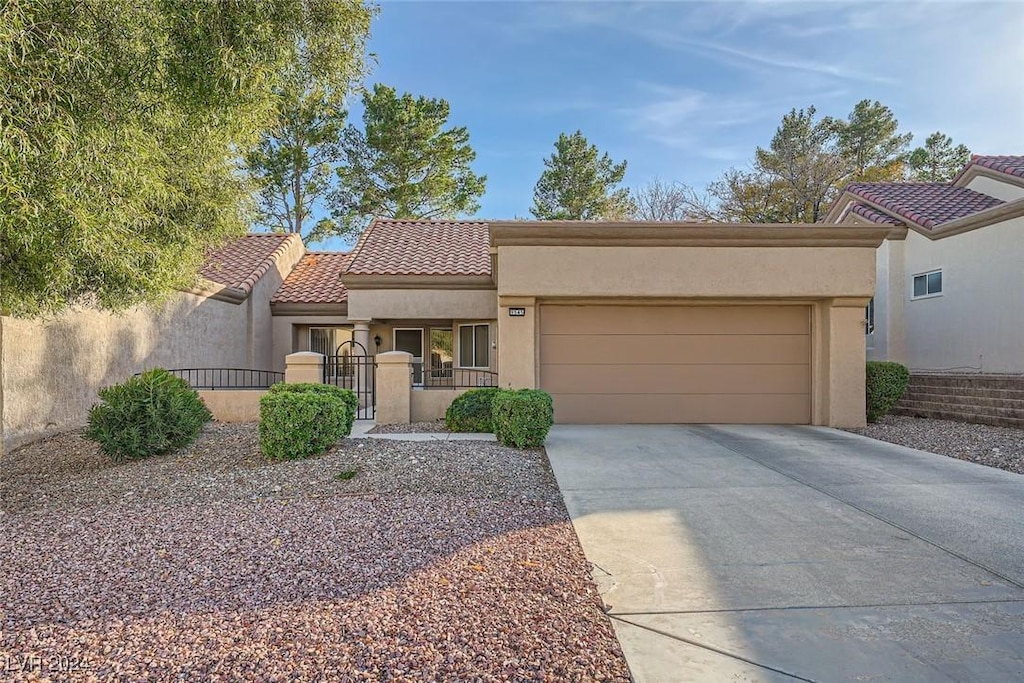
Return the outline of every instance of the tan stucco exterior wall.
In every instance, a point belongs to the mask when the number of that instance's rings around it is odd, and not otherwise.
[[[709,304],[802,302],[812,304],[812,423],[840,427],[854,427],[864,425],[864,307],[874,291],[876,249],[865,247],[647,247],[498,246],[500,308],[498,316],[499,380],[502,387],[537,387],[538,341],[540,327],[539,304],[547,300],[630,305],[649,303],[689,305]],[[508,307],[525,308],[525,317],[509,317]]]
[[[1024,373],[1024,295],[1021,290],[1020,280],[1024,255],[1024,218],[1018,218],[933,241],[911,230],[905,243],[905,265],[900,282],[890,274],[886,283],[903,302],[906,362],[914,370],[955,370],[991,373]],[[943,289],[941,296],[911,300],[913,275],[935,269],[942,269]]]
[[[1006,182],[1001,182],[993,178],[982,176],[977,176],[970,181],[965,187],[999,199],[1003,201],[1008,202],[1024,198],[1024,187]]]
[[[443,419],[448,407],[456,397],[468,391],[468,389],[410,389],[410,422],[428,422]]]
[[[98,388],[123,381],[143,369],[159,366],[170,368],[205,367],[253,367],[251,358],[264,352],[261,345],[270,335],[261,335],[257,343],[250,343],[250,307],[182,293],[157,309],[135,308],[120,315],[80,308],[45,322],[2,318],[2,326],[3,442],[7,449],[39,436],[85,424],[88,408],[97,401]]]
[[[496,317],[496,297],[493,289],[356,289],[348,291],[348,318],[355,320],[421,319],[492,319]]]
[[[260,413],[260,399],[266,394],[266,390],[242,390],[221,389],[217,390],[198,390],[199,394],[216,421],[233,423],[242,422],[258,422]]]
[[[499,271],[498,296],[588,297],[800,297],[871,296],[874,288],[875,248],[843,247],[644,247],[500,246],[498,250]]]
[[[154,367],[177,368],[216,367],[273,369],[273,338],[269,302],[286,275],[303,254],[302,243],[295,239],[242,303],[232,303],[190,293],[176,292],[167,302],[155,308],[138,307],[116,314],[79,307],[47,321],[0,318],[0,381],[2,385],[2,442],[4,451],[43,435],[84,425],[89,407],[98,400],[97,389],[122,381],[142,370]]]

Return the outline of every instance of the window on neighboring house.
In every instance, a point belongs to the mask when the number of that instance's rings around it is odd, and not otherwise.
[[[874,317],[875,311],[875,307],[874,296],[869,301],[869,303],[865,310],[865,334],[873,334],[875,327],[875,321]]]
[[[938,295],[942,293],[942,270],[935,270],[924,273],[913,275],[913,299],[934,296]]]
[[[466,368],[489,368],[489,324],[478,324],[476,325],[459,325],[459,366]]]

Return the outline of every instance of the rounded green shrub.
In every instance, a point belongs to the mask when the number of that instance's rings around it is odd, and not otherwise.
[[[888,413],[905,392],[909,383],[910,374],[907,367],[898,363],[886,361],[867,361],[866,366],[866,410],[868,422],[875,422]]]
[[[327,384],[315,383],[290,383],[280,382],[271,386],[269,390],[270,393],[314,393],[334,397],[344,402],[348,409],[348,417],[344,436],[348,436],[351,432],[359,407],[359,398],[354,391]]]
[[[532,389],[502,390],[493,398],[492,409],[494,433],[501,444],[518,448],[537,447],[542,446],[553,423],[553,401],[551,396],[544,391]]]
[[[500,390],[495,387],[490,387],[469,390],[454,399],[446,411],[445,418],[445,427],[452,432],[480,432],[489,433],[493,432],[492,419],[492,403],[494,398]]]
[[[332,445],[351,433],[358,400],[354,392],[331,385],[298,383],[294,384],[279,383],[274,385],[260,400],[260,418],[259,431],[261,451],[268,457],[276,460],[305,458],[323,453]]]
[[[98,393],[101,401],[90,408],[85,436],[99,443],[103,452],[118,462],[146,457],[186,446],[194,441],[204,424],[213,417],[195,390],[184,380],[161,369],[153,369],[131,378],[122,383],[101,389]]]

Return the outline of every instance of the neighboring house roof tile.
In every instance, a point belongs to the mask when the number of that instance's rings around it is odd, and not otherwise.
[[[448,221],[375,219],[362,235],[353,252],[351,262],[345,272],[352,275],[424,276],[489,276],[491,272],[490,241],[488,223],[475,221]]]
[[[271,303],[341,304],[347,302],[347,291],[340,280],[340,276],[349,261],[349,254],[337,252],[312,252],[306,254],[289,274],[271,300]]]
[[[868,205],[858,202],[851,204],[850,212],[874,223],[898,226],[903,224],[900,221],[889,215],[876,210]]]
[[[853,183],[845,187],[847,191],[876,205],[895,216],[904,218],[930,230],[942,224],[1003,204],[1001,200],[969,189],[943,183],[878,182],[874,183]]]
[[[979,155],[975,155],[968,164],[957,177],[958,179],[972,166],[980,166],[1020,178],[1024,178],[1024,156],[1000,155],[987,156]]]
[[[278,256],[285,252],[291,240],[300,240],[300,236],[286,233],[250,233],[208,253],[199,273],[202,277],[230,288],[240,290],[248,295],[256,283],[273,265]]]

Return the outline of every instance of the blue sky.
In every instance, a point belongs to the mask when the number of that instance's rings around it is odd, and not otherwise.
[[[467,126],[477,155],[474,169],[489,176],[479,218],[529,217],[533,188],[560,132],[579,130],[615,160],[628,160],[625,186],[642,186],[655,177],[702,188],[731,166],[746,167],[757,145],[767,145],[784,112],[814,104],[822,115],[845,116],[857,101],[869,97],[889,106],[917,142],[939,129],[978,153],[1024,154],[1024,2],[759,2],[382,2],[369,45],[377,60],[367,83],[381,82],[408,92],[447,99],[451,106],[450,124]],[[351,118],[358,122],[361,111],[353,105]]]

